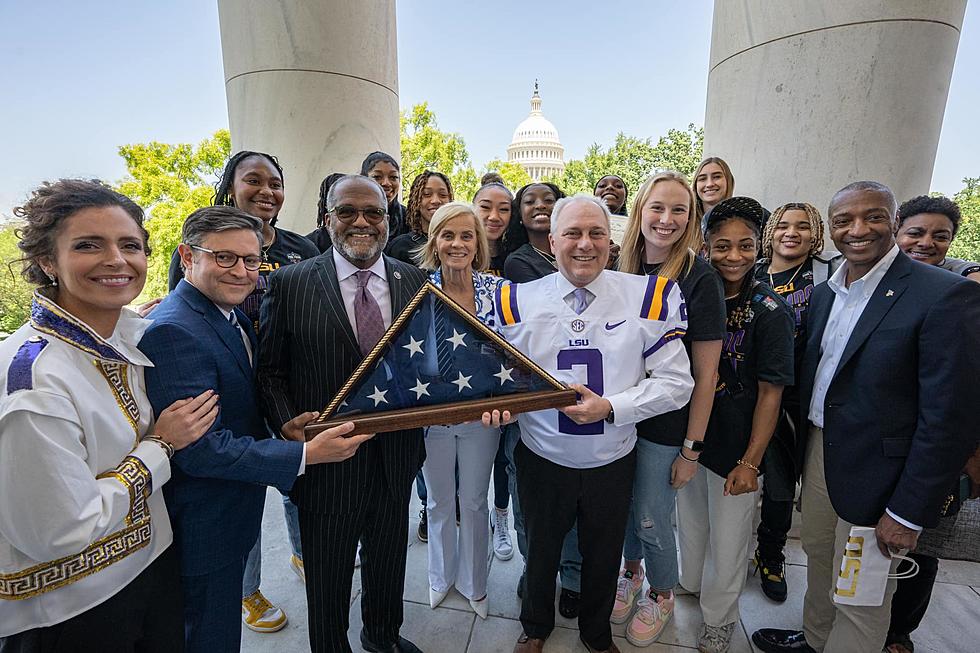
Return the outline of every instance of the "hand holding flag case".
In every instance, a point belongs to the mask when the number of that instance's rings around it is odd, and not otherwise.
[[[576,393],[555,379],[460,306],[434,285],[426,283],[381,337],[317,420],[306,427],[307,439],[324,429],[350,421],[356,423],[352,434],[382,432],[442,424],[453,424],[479,419],[483,413],[498,409],[517,413],[567,406],[576,403]]]

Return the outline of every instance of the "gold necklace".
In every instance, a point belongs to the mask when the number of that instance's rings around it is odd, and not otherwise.
[[[532,248],[543,258],[556,270],[558,269],[556,261],[556,257],[545,252],[532,245]]]
[[[771,265],[768,274],[770,282],[770,285],[776,293],[782,295],[791,292],[793,292],[794,288],[793,282],[801,270],[806,261],[804,261],[798,265],[796,270],[789,280],[785,284],[778,286],[775,285],[773,275],[771,271]]]

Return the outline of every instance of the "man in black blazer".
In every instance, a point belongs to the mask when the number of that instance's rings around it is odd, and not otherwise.
[[[381,255],[388,238],[385,196],[380,186],[366,177],[348,175],[333,183],[327,196],[328,229],[334,247],[321,255],[273,273],[262,305],[258,372],[269,424],[274,430],[298,412],[322,410],[427,278],[419,269]],[[381,433],[360,446],[355,456],[343,462],[311,469],[296,482],[290,496],[298,508],[306,574],[311,649],[316,652],[351,651],[347,636],[352,577],[358,540],[362,543],[361,558],[363,628],[359,637],[364,650],[410,653],[419,649],[398,634],[403,618],[403,597],[408,528],[408,504],[413,480],[425,456],[421,429]]]
[[[808,586],[804,606],[804,631],[762,629],[752,639],[762,651],[880,652],[887,633],[894,579],[887,583],[883,604],[873,608],[833,603],[832,594],[851,525],[874,527],[879,550],[886,555],[914,548],[921,528],[936,526],[944,502],[967,458],[977,446],[974,399],[980,356],[980,285],[936,267],[915,262],[899,251],[894,242],[896,201],[888,187],[874,182],[854,182],[834,195],[829,212],[831,238],[847,260],[827,282],[814,288],[810,304],[810,332],[800,380],[801,404],[810,426],[803,477],[801,541],[808,555]]]

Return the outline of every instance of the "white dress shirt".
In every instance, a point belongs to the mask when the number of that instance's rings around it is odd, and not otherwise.
[[[362,270],[355,266],[338,252],[336,248],[332,248],[332,254],[336,269],[339,286],[349,321],[354,333],[358,333],[354,307],[354,301],[358,286],[355,274]],[[385,328],[389,327],[392,321],[392,312],[391,297],[383,257],[379,257],[369,269],[373,273],[367,285],[368,291],[372,294],[380,309]]]
[[[250,363],[254,365],[251,344],[242,326],[238,322],[237,328],[243,340]],[[298,470],[297,476],[303,475],[305,472],[307,449],[306,442],[304,445]],[[226,320],[230,320],[232,312],[213,302],[215,306],[222,314]]]
[[[899,249],[894,245],[867,274],[847,285],[845,281],[849,265],[846,261],[828,280],[829,287],[833,290],[835,297],[821,342],[820,357],[816,372],[809,410],[809,420],[817,427],[822,429],[824,425],[824,407],[826,394],[837,370],[840,360],[856,324],[882,279],[898,255]],[[915,530],[922,530],[920,526],[907,521],[886,508],[886,513],[900,523]]]

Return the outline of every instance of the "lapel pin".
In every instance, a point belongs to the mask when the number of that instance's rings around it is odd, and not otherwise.
[[[885,293],[886,298],[887,297],[890,297],[894,295],[894,291],[890,289]]]
[[[400,272],[396,270],[393,274],[395,279],[398,280],[402,279],[401,278],[401,274]]]

